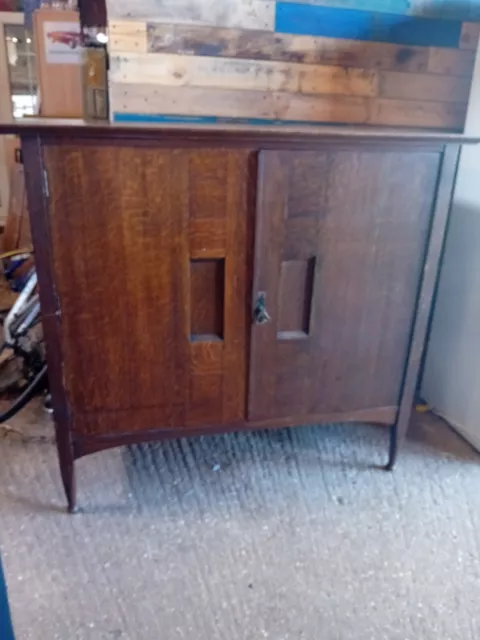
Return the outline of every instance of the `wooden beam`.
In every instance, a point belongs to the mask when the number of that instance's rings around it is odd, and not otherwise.
[[[282,34],[256,30],[229,29],[213,27],[156,24],[148,22],[147,29],[148,51],[152,53],[171,53],[185,55],[234,58],[331,65],[368,69],[380,69],[404,71],[423,72],[427,70],[429,55],[429,47],[407,47],[385,43],[365,42],[343,39]],[[457,61],[453,56],[448,62],[454,70]],[[460,75],[464,75],[463,62]]]
[[[458,77],[397,72],[380,72],[380,93],[382,97],[395,99],[460,103],[466,104],[468,101],[471,82],[468,77]]]
[[[152,22],[178,24],[218,26],[235,28],[274,30],[276,3],[272,0],[148,0],[107,0],[107,8],[109,19],[144,19]]]
[[[300,122],[351,123],[458,130],[463,128],[466,106],[462,104],[366,98],[346,96],[311,96],[278,92],[266,92],[210,89],[187,87],[155,87],[151,85],[129,84],[113,84],[111,88],[111,103],[112,113],[126,114],[177,115],[274,120],[280,120]]]
[[[333,94],[359,96],[378,96],[378,72],[329,66],[307,65],[295,63],[288,63],[188,56],[165,54],[152,54],[144,55],[130,54],[121,56],[115,55],[111,57],[110,78],[112,83],[147,84],[163,86],[184,86],[261,91],[283,91],[291,93],[320,94]]]
[[[452,49],[431,47],[428,51],[428,61],[426,71],[429,73],[456,76],[465,76],[471,80],[475,62],[475,52],[471,50]]]
[[[110,54],[118,52],[125,53],[147,53],[147,26],[145,22],[125,21],[113,20],[109,22],[109,39],[108,46]]]

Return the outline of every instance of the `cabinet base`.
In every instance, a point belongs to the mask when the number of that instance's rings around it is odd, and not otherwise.
[[[399,431],[397,425],[398,407],[385,407],[340,414],[309,416],[302,419],[296,418],[288,418],[281,420],[269,420],[236,424],[195,427],[144,430],[130,433],[89,436],[74,436],[73,442],[65,441],[60,437],[57,441],[62,479],[67,500],[69,513],[77,512],[76,495],[75,460],[90,454],[121,446],[157,441],[164,441],[175,438],[217,434],[250,430],[277,428],[294,427],[305,425],[317,425],[337,423],[359,423],[380,425],[390,427],[390,451],[389,462],[386,468],[392,469],[397,455]]]

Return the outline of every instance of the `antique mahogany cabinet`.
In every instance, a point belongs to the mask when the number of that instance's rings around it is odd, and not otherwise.
[[[184,126],[144,127],[32,121],[27,124],[0,125],[0,133],[15,132],[21,135],[41,300],[61,471],[70,510],[75,508],[74,459],[114,446],[157,439],[235,430],[351,421],[389,425],[392,441],[387,468],[392,468],[409,420],[426,334],[448,217],[460,145],[468,141],[459,135],[349,128],[269,128],[242,126]]]

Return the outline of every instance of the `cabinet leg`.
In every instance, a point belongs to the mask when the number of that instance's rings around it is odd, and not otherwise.
[[[397,423],[396,423],[390,427],[389,432],[389,457],[388,462],[385,468],[388,471],[392,471],[395,465],[397,457],[398,451],[398,432]]]
[[[389,455],[389,459],[385,468],[389,471],[392,471],[395,465],[398,455],[398,451],[401,444],[405,438],[409,424],[411,415],[411,409],[409,406],[408,410],[401,408],[398,415],[397,420],[390,428]]]
[[[68,513],[75,513],[77,509],[76,500],[76,489],[75,464],[73,450],[69,441],[64,437],[59,437],[57,431],[57,446],[59,458],[61,476],[68,504]]]

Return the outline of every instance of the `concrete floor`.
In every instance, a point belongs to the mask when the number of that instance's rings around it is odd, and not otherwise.
[[[340,426],[193,439],[162,445],[123,448],[83,459],[78,464],[80,515],[66,515],[49,420],[35,407],[10,425],[22,433],[11,432],[0,440],[0,541],[18,640],[113,640],[386,640],[478,640],[480,633],[480,458],[442,423],[431,416],[416,416],[414,428],[393,475],[375,468],[385,461],[387,436],[381,428]]]

